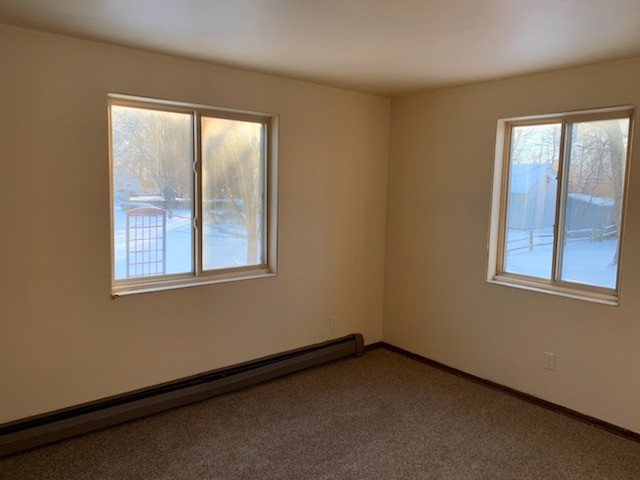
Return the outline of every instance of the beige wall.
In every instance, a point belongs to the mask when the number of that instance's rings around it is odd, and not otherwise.
[[[355,332],[363,333],[367,342],[381,341],[388,145],[390,103],[387,99],[295,81],[4,26],[0,26],[0,199],[2,280],[0,286],[0,423],[139,388]],[[110,299],[110,245],[107,115],[107,92],[115,92],[280,114],[279,199],[279,275],[275,277]],[[337,330],[330,331],[328,316],[338,314]]]
[[[635,134],[622,275],[621,306],[613,307],[485,283],[491,185],[497,119],[502,118],[607,106],[640,103],[640,59],[398,98],[393,100],[388,206],[384,339],[390,343],[454,367],[593,416],[640,433],[640,221],[640,172],[636,169],[640,153],[637,126]],[[557,369],[554,373],[543,369],[543,354],[546,350],[557,353]]]

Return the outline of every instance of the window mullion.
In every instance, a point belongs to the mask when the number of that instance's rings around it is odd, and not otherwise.
[[[566,198],[568,183],[568,163],[570,158],[569,149],[572,127],[567,121],[563,121],[560,141],[558,173],[557,180],[556,205],[554,228],[554,239],[551,278],[552,283],[560,281],[561,277],[564,245],[565,241],[565,230],[564,226],[566,217]]]
[[[193,199],[194,211],[193,226],[194,232],[193,239],[193,252],[194,272],[197,277],[202,274],[202,245],[203,241],[202,234],[202,228],[203,224],[202,217],[202,170],[201,151],[202,147],[201,136],[201,116],[198,111],[194,111],[193,116],[194,121],[193,156],[192,183],[193,181]]]
[[[266,123],[262,129],[262,140],[263,148],[261,153],[262,155],[261,167],[262,179],[262,206],[261,210],[262,230],[262,254],[261,263],[266,264],[269,262],[269,220],[269,204],[271,200],[270,196],[268,178],[271,178],[271,174],[268,169],[271,162],[268,160],[270,146],[269,143],[269,127]]]

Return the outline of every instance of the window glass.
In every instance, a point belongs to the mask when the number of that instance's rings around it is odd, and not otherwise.
[[[202,155],[203,195],[202,201],[203,219],[203,266],[204,270],[225,267],[253,265],[258,265],[264,262],[263,242],[264,206],[264,153],[264,125],[260,123],[207,117],[201,119],[202,131]]]
[[[571,125],[567,168],[567,182],[566,215],[564,225],[564,244],[562,260],[561,280],[611,288],[615,288],[617,278],[619,238],[629,125],[629,119],[615,119],[611,120],[580,122]]]
[[[513,127],[511,133],[511,152],[510,156],[507,207],[505,258],[505,271],[524,275],[550,279],[551,275],[554,239],[554,228],[556,209],[557,177],[561,128],[561,124]]]
[[[113,105],[111,111],[113,177],[113,211],[114,279],[120,279],[180,273],[193,271],[193,236],[192,219],[193,215],[192,180],[192,116],[188,114],[125,106]]]

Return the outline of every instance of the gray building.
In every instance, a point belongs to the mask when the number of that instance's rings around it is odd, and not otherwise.
[[[552,227],[555,219],[555,199],[557,187],[556,173],[552,164],[531,164],[511,164],[509,174],[509,192],[507,221],[509,229],[521,229],[525,230]]]
[[[515,229],[529,230],[552,227],[555,219],[555,200],[557,188],[557,182],[555,168],[550,164],[514,164],[510,166],[509,189],[508,228]],[[567,198],[566,215],[566,229],[570,231],[604,227],[614,225],[616,221],[615,216],[615,203],[612,198],[604,197],[596,197],[581,193],[570,193]]]

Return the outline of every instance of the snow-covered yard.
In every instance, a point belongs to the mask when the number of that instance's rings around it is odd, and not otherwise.
[[[615,288],[617,272],[616,263],[614,259],[617,247],[618,239],[614,237],[600,241],[591,242],[588,238],[580,239],[569,239],[564,247],[563,270],[562,280],[611,288]],[[529,250],[529,231],[509,229],[507,241],[506,271],[514,273],[545,278],[550,278],[552,251],[552,245],[540,245],[552,243],[552,237],[539,236],[552,234],[550,227],[533,231],[535,237],[533,250]]]
[[[247,241],[243,226],[229,224],[219,224],[215,226],[207,225],[204,232],[204,264],[219,267],[227,267],[247,264]],[[175,210],[172,217],[167,216],[166,235],[166,274],[192,272],[192,244],[193,230],[191,224],[191,212],[187,210]],[[114,241],[115,279],[121,279],[126,278],[126,212],[116,205],[114,212]]]

